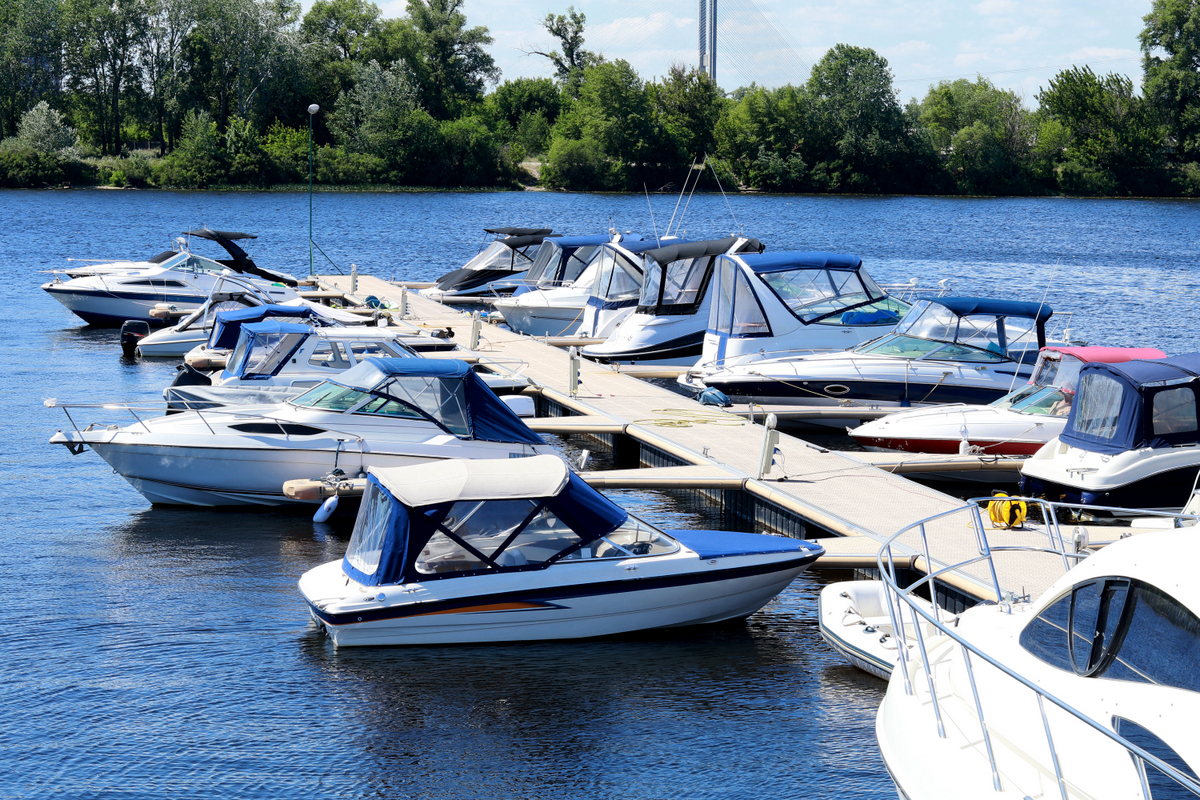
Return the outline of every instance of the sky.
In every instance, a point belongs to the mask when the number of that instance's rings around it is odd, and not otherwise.
[[[718,0],[717,80],[727,91],[754,81],[766,87],[805,81],[810,67],[835,43],[872,47],[889,61],[901,101],[922,97],[937,80],[982,75],[1001,87],[1020,93],[1031,108],[1037,106],[1036,95],[1060,69],[1089,64],[1097,73],[1120,72],[1140,84],[1140,55],[1138,37],[1151,0],[835,0]],[[495,40],[489,49],[505,78],[553,76],[548,60],[521,51],[553,49],[553,40],[539,26],[546,13],[564,13],[569,2],[587,15],[585,48],[629,61],[646,80],[665,74],[672,63],[697,64],[697,0],[468,0],[463,5],[470,25],[486,25]],[[377,0],[385,17],[403,16],[405,0]]]

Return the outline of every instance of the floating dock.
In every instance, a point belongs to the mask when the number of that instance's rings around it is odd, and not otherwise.
[[[761,410],[754,418],[711,407],[640,379],[652,370],[620,369],[576,358],[578,382],[572,385],[573,358],[554,341],[525,336],[482,321],[472,357],[492,369],[529,378],[538,397],[538,418],[526,421],[538,432],[589,437],[613,449],[617,463],[638,468],[582,473],[591,484],[603,488],[683,489],[698,492],[765,528],[797,537],[845,536],[853,541],[831,542],[826,566],[869,567],[882,542],[910,523],[964,506],[964,501],[907,479],[902,474],[1017,468],[1018,464],[971,456],[886,455],[832,451],[779,431],[777,464],[764,475],[759,474],[766,433]],[[350,276],[322,276],[317,281],[324,291],[345,293],[351,303],[372,295],[398,315],[402,304],[406,312],[397,322],[433,329],[452,328],[455,340],[466,347],[474,324],[470,313],[425,298],[403,286],[360,274],[352,294]],[[930,527],[930,541],[937,543],[930,559],[919,540],[901,542],[912,569],[925,572],[929,562],[956,563],[978,555],[977,536],[958,521]],[[1061,559],[1027,556],[1022,560],[1000,559],[1000,586],[1036,596],[1062,573]],[[995,598],[989,573],[969,567],[939,577],[939,593],[960,594],[959,603]],[[1046,534],[1036,530],[987,531],[994,544],[1047,546]]]

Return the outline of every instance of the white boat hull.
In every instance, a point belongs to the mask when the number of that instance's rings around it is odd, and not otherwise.
[[[583,303],[587,300],[585,295],[577,306],[563,305],[535,305],[518,302],[520,298],[506,301],[495,301],[494,308],[501,313],[505,322],[511,330],[530,336],[541,337],[574,336],[579,329],[583,313]]]
[[[1048,441],[1061,433],[1066,423],[1066,417],[1023,413],[1009,409],[972,405],[950,405],[900,411],[867,423],[851,431],[850,435],[867,449],[943,454],[960,453],[964,439],[970,452],[997,456],[1025,456],[1034,454]]]

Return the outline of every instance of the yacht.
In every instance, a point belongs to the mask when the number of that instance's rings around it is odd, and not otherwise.
[[[706,377],[726,369],[782,356],[846,350],[887,333],[910,308],[898,289],[893,295],[879,286],[870,276],[859,257],[831,252],[790,252],[724,255],[717,258],[710,292],[713,297],[700,356],[694,367],[678,379],[681,384],[703,391]],[[904,293],[916,290],[911,286],[904,286]]]
[[[1150,348],[1078,347],[1048,347],[1043,347],[1029,383],[987,405],[954,404],[898,411],[850,430],[848,434],[869,451],[891,450],[924,453],[969,453],[1011,457],[1031,455],[1063,431],[1075,394],[1080,370],[1086,362],[1120,363],[1134,359],[1159,359],[1167,357],[1162,351]]]
[[[420,294],[435,300],[451,302],[456,298],[468,299],[508,295],[521,286],[521,280],[532,265],[534,248],[551,234],[551,229],[505,227],[485,230],[486,233],[498,237],[463,266],[439,277],[433,286],[421,290]]]
[[[703,383],[741,401],[802,405],[842,405],[863,404],[879,407],[953,403],[988,403],[1009,393],[1017,383],[1024,383],[1031,377],[1038,350],[1046,345],[1045,324],[1053,313],[1049,306],[1038,303],[970,297],[947,297],[919,300],[890,332],[847,351],[757,360],[702,373]]]
[[[1061,501],[1120,508],[1176,510],[1183,506],[1200,480],[1200,428],[1196,414],[1200,399],[1200,352],[1156,360],[1134,360],[1123,363],[1092,363],[1081,368],[1076,398],[1064,429],[1021,466],[1021,493]]]
[[[633,235],[626,235],[603,244],[592,258],[592,263],[579,282],[591,275],[589,294],[585,302],[576,335],[584,338],[607,339],[622,321],[634,313],[640,298],[643,273],[642,254],[649,250],[668,245],[682,244],[688,241],[672,236],[649,238]]]
[[[529,271],[511,296],[495,299],[493,308],[511,330],[531,336],[573,336],[578,329],[594,278],[594,271],[589,271],[589,266],[599,246],[620,234],[547,238],[543,241]]]
[[[250,234],[203,229],[188,232],[186,236],[201,238],[216,242],[230,254],[230,259],[216,260],[195,255],[186,248],[158,263],[126,271],[96,270],[91,274],[65,280],[58,277],[40,287],[86,322],[93,325],[119,325],[128,320],[136,320],[152,325],[163,325],[166,319],[151,312],[159,308],[186,311],[198,308],[222,281],[224,276],[236,273],[243,275],[274,303],[298,298],[293,288],[297,283],[295,278],[258,267],[235,242],[256,237]]]
[[[713,623],[750,616],[784,589],[824,552],[818,544],[783,537],[713,531],[662,531],[630,515],[587,484],[556,456],[544,455],[522,460],[518,471],[508,462],[453,460],[418,467],[370,468],[365,492],[345,556],[305,572],[298,584],[313,619],[338,647],[364,645],[427,645],[576,639]]]
[[[639,301],[632,315],[626,317],[603,343],[584,346],[581,355],[600,363],[654,365],[694,365],[701,354],[714,293],[710,289],[717,256],[724,254],[761,253],[765,247],[756,239],[732,236],[722,239],[673,244],[643,252],[643,275]]]
[[[283,494],[283,482],[341,470],[348,475],[363,473],[370,467],[422,464],[449,457],[509,459],[554,452],[462,361],[405,358],[366,358],[355,366],[287,402],[190,411],[151,418],[145,406],[116,404],[64,405],[72,429],[58,432],[50,440],[76,453],[91,448],[152,503],[204,506],[296,504]],[[134,424],[123,427],[96,422],[80,430],[70,412],[84,407],[131,414]]]

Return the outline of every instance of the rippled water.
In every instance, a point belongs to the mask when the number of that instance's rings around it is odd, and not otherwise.
[[[172,235],[198,225],[259,233],[250,253],[264,266],[306,273],[306,195],[70,191],[0,193],[0,272],[6,289],[7,339],[0,347],[0,464],[6,488],[0,604],[7,625],[0,643],[0,797],[435,797],[439,798],[894,797],[874,744],[873,721],[884,685],[843,665],[820,640],[815,621],[816,591],[831,576],[806,575],[747,624],[597,642],[517,646],[335,651],[310,626],[294,582],[305,569],[342,555],[347,530],[314,525],[304,515],[153,509],[91,453],[76,457],[45,442],[66,419],[41,400],[154,399],[172,376],[173,364],[121,361],[114,331],[88,330],[39,289],[39,270],[66,266],[65,258],[141,257],[164,249]],[[1047,300],[1058,310],[1075,310],[1074,333],[1095,343],[1157,346],[1174,353],[1196,350],[1200,205],[1190,202],[746,197],[693,198],[683,227],[693,237],[726,235],[739,223],[774,249],[825,249],[859,254],[880,282],[944,279],[962,293]],[[651,228],[645,197],[527,194],[316,195],[316,241],[337,264],[386,277],[431,278],[461,263],[479,247],[484,225],[550,226],[561,232]],[[665,527],[718,526],[719,513],[697,501],[649,493],[618,492],[617,499]],[[676,199],[651,197],[658,229],[664,229]]]

